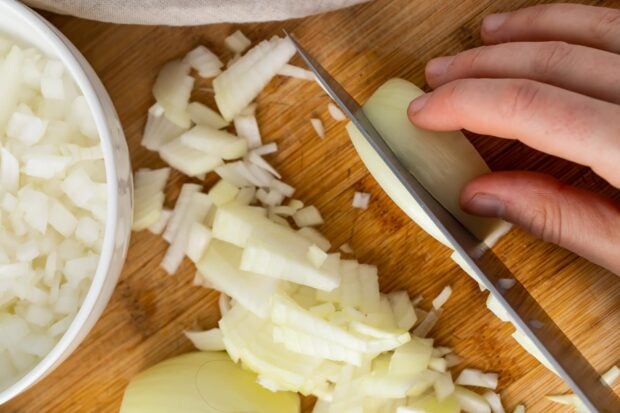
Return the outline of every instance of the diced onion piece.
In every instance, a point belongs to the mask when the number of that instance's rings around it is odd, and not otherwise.
[[[0,181],[2,189],[9,192],[15,193],[18,189],[20,180],[19,173],[19,164],[17,159],[6,148],[0,148]]]
[[[246,140],[248,148],[253,149],[260,147],[262,144],[262,139],[256,118],[253,114],[251,115],[238,115],[233,118],[234,123],[236,132],[238,136]]]
[[[318,209],[314,206],[308,206],[297,211],[293,216],[293,218],[298,227],[302,227],[315,226],[320,225],[324,223],[323,219]]]
[[[277,152],[278,148],[278,146],[276,142],[270,142],[270,143],[262,145],[252,150],[252,152],[258,154],[256,155],[262,156],[270,154]]]
[[[441,309],[442,307],[447,301],[450,297],[452,293],[452,288],[449,286],[445,286],[442,290],[438,296],[433,299],[432,304],[433,308],[437,309]]]
[[[267,276],[294,282],[298,284],[305,285],[321,290],[330,291],[337,287],[340,281],[337,259],[332,266],[327,262],[319,269],[315,268],[307,259],[308,242],[296,233],[274,224],[289,234],[278,231],[274,227],[268,230],[273,233],[281,233],[276,237],[260,237],[260,233],[252,234],[244,251],[240,269]]]
[[[215,77],[221,73],[221,69],[224,65],[216,55],[204,46],[200,45],[188,53],[184,58],[184,62],[187,62],[192,68],[196,70],[201,77],[206,78]]]
[[[163,237],[166,241],[170,243],[179,231],[181,222],[184,216],[194,193],[198,193],[201,189],[200,185],[189,183],[187,183],[182,186],[173,211],[165,230]]]
[[[6,130],[7,137],[18,140],[23,143],[30,146],[36,144],[44,136],[47,126],[47,121],[39,118],[31,114],[16,112],[10,117]]]
[[[221,331],[219,328],[214,328],[209,330],[203,331],[185,331],[185,335],[193,344],[198,350],[205,351],[218,351],[225,350],[225,347]]]
[[[347,243],[343,244],[339,247],[339,249],[340,251],[347,254],[353,254],[354,252],[350,245]]]
[[[240,30],[236,30],[235,32],[225,38],[224,42],[227,48],[236,54],[240,54],[244,52],[244,51],[251,46],[251,42]]]
[[[197,263],[204,255],[211,240],[212,236],[211,230],[199,222],[195,222],[190,226],[188,239],[185,253],[192,262]]]
[[[413,306],[407,292],[403,291],[398,292],[393,292],[387,295],[393,312],[396,319],[397,327],[407,330],[411,329],[416,324],[417,318]]]
[[[300,411],[299,396],[293,393],[281,392],[274,393],[261,387],[257,382],[257,376],[241,366],[234,364],[224,352],[194,352],[175,357],[162,362],[142,372],[132,379],[126,389],[120,409],[120,413],[140,413],[144,412],[159,413],[174,411],[195,412],[218,412],[295,413]]]
[[[354,196],[352,202],[352,207],[355,208],[364,209],[364,210],[368,208],[369,203],[370,199],[370,193],[356,192],[355,191]]]
[[[484,397],[472,391],[460,386],[456,386],[455,390],[453,394],[458,401],[462,410],[467,413],[491,413],[491,409]]]
[[[331,245],[330,241],[322,235],[319,231],[314,228],[310,227],[303,227],[296,232],[301,235],[308,240],[319,247],[322,251],[327,251],[330,249]]]
[[[174,60],[165,64],[160,71],[153,88],[153,94],[158,103],[164,108],[164,114],[170,121],[183,128],[190,128],[191,122],[187,109],[192,89],[194,85],[194,78],[189,75],[190,67],[188,63],[178,60]]]
[[[316,81],[316,77],[312,71],[297,66],[286,64],[278,71],[278,75],[286,76],[305,80]]]
[[[324,139],[325,137],[325,128],[322,122],[319,118],[311,118],[310,121],[313,128],[319,138]]]
[[[49,214],[49,224],[63,236],[68,237],[72,235],[78,223],[78,221],[73,213],[68,209],[58,200],[53,200]]]
[[[291,216],[295,213],[295,209],[294,209],[289,206],[284,206],[281,205],[270,208],[270,212],[280,216],[287,217]]]
[[[213,80],[216,103],[224,119],[231,120],[250,104],[269,82],[297,51],[289,38],[281,38],[275,37],[268,41],[264,41],[258,44],[241,57],[221,74]]]
[[[194,223],[204,221],[208,212],[212,205],[211,201],[207,194],[197,192],[192,194],[190,199],[179,224],[178,230],[173,238],[167,251],[162,261],[161,266],[167,273],[171,275],[175,273],[180,265],[187,249],[187,245],[190,234],[190,229]]]
[[[500,395],[494,392],[492,392],[488,391],[483,394],[484,399],[485,398],[491,409],[492,413],[505,413],[505,411],[501,401]]]
[[[243,251],[238,247],[221,241],[213,240],[205,255],[197,264],[198,271],[220,291],[234,299],[236,303],[262,318],[266,317],[269,310],[271,297],[275,292],[280,282],[276,279],[259,275],[239,269]]]
[[[347,118],[343,112],[334,103],[330,102],[328,105],[328,111],[330,115],[334,120],[339,121],[343,121],[347,120]]]
[[[620,376],[620,369],[617,365],[613,365],[608,371],[604,373],[601,377],[602,382],[608,385],[608,386],[612,386]]]
[[[208,193],[211,199],[215,205],[219,207],[232,201],[236,198],[239,192],[239,188],[222,179],[217,182],[209,191]]]
[[[436,380],[434,384],[434,389],[436,397],[440,400],[442,400],[449,396],[454,392],[455,388],[452,377],[450,372],[446,372],[439,375]]]
[[[135,173],[134,180],[135,189],[134,194],[135,203],[134,204],[134,217],[132,227],[133,231],[139,231],[145,229],[158,222],[163,208],[163,203],[165,198],[164,189],[170,173],[170,168],[162,168],[155,170],[143,169],[139,170]]]
[[[248,159],[250,162],[267,171],[273,175],[280,179],[282,177],[281,176],[277,170],[266,161],[259,155],[258,155],[253,151],[252,150],[249,154]]]
[[[432,309],[420,323],[416,327],[413,331],[413,334],[420,337],[426,337],[430,331],[434,326],[438,320],[441,310]]]
[[[26,175],[44,179],[50,179],[59,174],[65,171],[68,166],[72,163],[72,159],[67,156],[36,154],[25,157],[25,163],[23,171]]]
[[[267,191],[261,188],[257,190],[256,195],[257,200],[259,200],[263,205],[271,207],[279,206],[284,199],[284,195],[278,191],[273,189]]]
[[[198,125],[208,126],[217,129],[222,129],[227,127],[230,123],[222,118],[220,114],[215,111],[207,106],[201,103],[197,102],[191,102],[188,106],[187,110],[190,117],[191,121]]]
[[[276,190],[282,194],[286,197],[292,197],[295,192],[295,188],[279,180],[275,179],[274,179],[269,182],[269,184],[270,188]],[[292,205],[293,208],[298,209],[300,209],[293,206]],[[291,206],[290,204],[289,202],[289,206]]]
[[[309,247],[307,255],[310,261],[316,268],[320,268],[325,262],[328,256],[321,248],[314,244]]]
[[[435,198],[480,239],[491,245],[510,228],[502,220],[475,217],[461,211],[458,198],[462,187],[473,178],[489,171],[487,165],[468,140],[459,132],[437,132],[418,129],[407,118],[407,108],[409,103],[424,92],[411,83],[400,79],[392,79],[378,89],[364,106],[364,111],[373,125],[404,164],[429,190]],[[352,124],[348,124],[347,129],[356,149],[369,170],[399,207],[427,232],[442,243],[448,245],[447,241],[421,208],[404,188],[366,140]]]
[[[185,144],[178,138],[166,144],[159,148],[159,153],[162,159],[168,164],[174,168],[187,175],[193,177],[212,171],[223,164],[222,159],[217,156],[211,155],[191,147]]]
[[[288,202],[288,206],[296,210],[302,209],[304,207],[304,203],[300,200],[296,199],[293,199]]]
[[[394,352],[390,360],[389,369],[390,374],[395,375],[414,375],[427,369],[431,358],[433,348],[431,339],[423,339],[416,337],[412,337],[410,341],[397,348]]]
[[[492,389],[494,389],[497,387],[498,375],[495,373],[485,373],[479,370],[467,368],[462,370],[455,383],[459,385],[463,385],[481,387]]]
[[[518,405],[514,407],[513,413],[525,413],[525,406],[521,404]]]
[[[228,160],[236,159],[245,155],[247,151],[247,142],[225,131],[220,130],[207,126],[197,125],[188,131],[182,134],[179,139],[181,143],[186,146],[203,152],[211,156]]]
[[[146,124],[144,130],[141,145],[152,151],[157,151],[162,146],[168,143],[182,134],[187,129],[177,125],[164,116],[164,108],[156,102],[148,111]]]
[[[154,234],[161,234],[164,230],[169,221],[169,220],[172,215],[172,211],[164,207],[161,212],[158,220],[150,225],[147,229]]]

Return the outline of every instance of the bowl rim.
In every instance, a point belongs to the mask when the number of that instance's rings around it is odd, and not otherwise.
[[[100,100],[96,91],[78,57],[82,57],[78,50],[72,47],[72,43],[45,19],[33,10],[19,2],[11,0],[0,2],[0,9],[10,10],[20,17],[30,30],[46,38],[49,43],[49,54],[58,58],[77,84],[87,102],[96,125],[103,153],[106,176],[107,193],[106,218],[103,242],[96,271],[86,295],[70,325],[49,353],[42,358],[37,364],[18,380],[0,392],[0,405],[12,399],[33,385],[53,369],[57,363],[69,355],[67,351],[79,336],[84,325],[90,317],[98,301],[99,295],[105,284],[115,249],[116,239],[119,231],[118,216],[118,177],[110,127],[106,119],[104,106]]]

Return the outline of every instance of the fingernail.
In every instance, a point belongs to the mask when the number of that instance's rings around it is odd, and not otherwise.
[[[499,217],[503,216],[505,209],[505,205],[502,200],[493,195],[484,193],[477,193],[463,206],[467,213],[489,217]]]
[[[425,94],[420,96],[412,101],[409,106],[409,114],[413,115],[417,113],[423,109],[430,97],[432,93],[427,93]]]
[[[487,32],[491,32],[495,31],[500,28],[500,27],[505,21],[509,14],[510,13],[499,13],[497,14],[492,14],[486,17],[483,22],[483,30]]]
[[[440,57],[433,59],[427,63],[426,70],[427,76],[438,77],[442,76],[446,73],[448,68],[454,59],[454,56],[446,56],[444,57]]]

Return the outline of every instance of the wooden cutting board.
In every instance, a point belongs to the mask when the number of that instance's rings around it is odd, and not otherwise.
[[[507,408],[524,401],[530,412],[563,411],[545,400],[544,395],[568,390],[560,380],[536,362],[510,338],[511,329],[489,314],[477,286],[448,259],[448,251],[414,225],[385,195],[358,158],[341,123],[334,122],[325,111],[328,99],[314,83],[278,77],[259,98],[258,118],[266,141],[277,141],[281,151],[270,159],[297,190],[296,196],[319,207],[327,223],[321,229],[336,246],[346,242],[353,246],[360,261],[379,265],[382,290],[406,289],[411,295],[424,294],[426,305],[448,283],[455,291],[432,334],[441,345],[453,346],[469,366],[500,372],[500,390]],[[219,317],[216,292],[192,286],[194,267],[186,261],[176,276],[168,276],[158,267],[167,243],[146,231],[134,234],[122,277],[108,307],[90,335],[67,361],[39,384],[0,408],[0,412],[118,412],[125,386],[136,373],[164,359],[193,349],[181,332],[191,328],[215,326]],[[423,68],[428,59],[479,45],[480,18],[492,12],[510,10],[537,2],[518,0],[495,1],[381,0],[324,15],[289,22],[241,25],[244,32],[255,41],[281,33],[282,27],[294,33],[360,102],[388,78],[399,76],[425,86]],[[161,159],[139,145],[148,107],[154,102],[150,90],[161,64],[182,55],[200,43],[229,59],[221,41],[239,26],[228,24],[186,28],[121,26],[47,14],[49,18],[81,50],[103,80],[119,112],[130,149],[134,169],[163,166]],[[574,255],[515,228],[494,249],[600,372],[620,360],[620,279]],[[526,169],[550,173],[564,181],[620,199],[620,194],[586,168],[535,152],[516,142],[472,135],[474,143],[494,170]],[[352,209],[351,202],[355,190],[372,193],[370,208],[364,211]],[[167,188],[167,204],[172,206],[185,177],[174,172]],[[325,141],[316,138],[308,118],[319,115],[328,129]],[[590,3],[620,6],[620,2],[599,1]]]

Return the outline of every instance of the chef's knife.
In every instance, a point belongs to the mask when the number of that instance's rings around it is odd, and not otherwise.
[[[602,383],[600,376],[587,360],[510,271],[486,245],[480,241],[438,202],[402,164],[365,115],[361,107],[334,78],[303,49],[294,36],[289,35],[300,55],[314,73],[319,82],[330,96],[344,112],[378,154],[401,183],[418,203],[485,287],[493,294],[511,317],[516,327],[523,331],[558,374],[574,392],[589,411],[604,413],[620,413],[620,399],[609,386]],[[514,279],[515,283],[509,288],[501,287],[507,284],[500,279]]]

